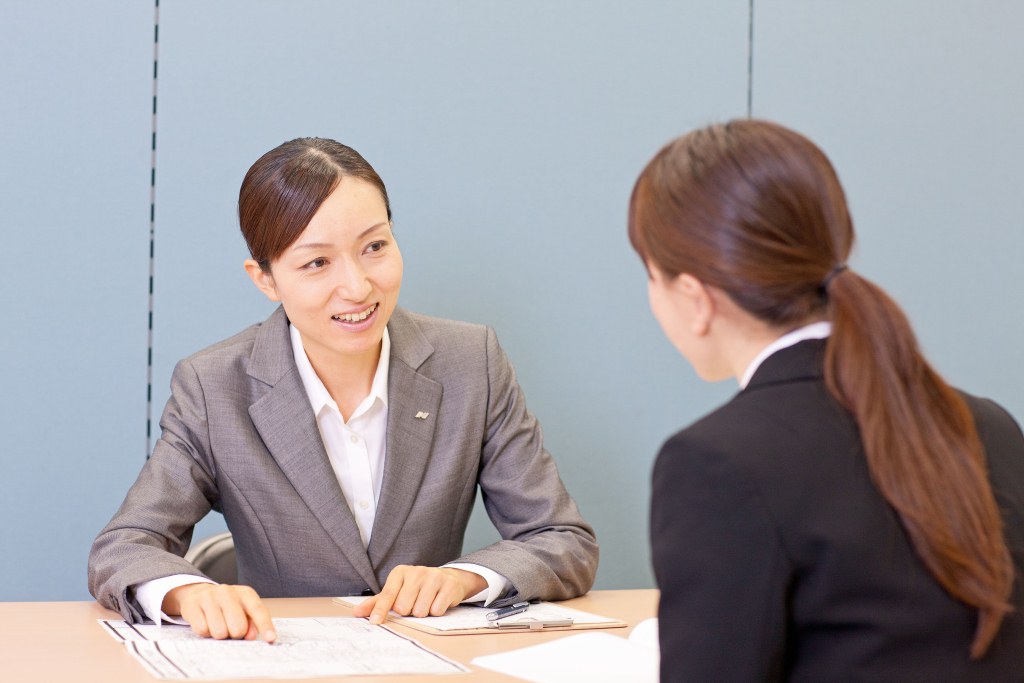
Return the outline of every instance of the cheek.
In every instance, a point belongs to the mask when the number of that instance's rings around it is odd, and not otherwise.
[[[305,310],[312,311],[321,307],[330,300],[333,293],[333,287],[325,280],[319,282],[296,280],[278,284],[278,292],[281,302],[286,308],[296,312]]]
[[[386,290],[396,291],[400,288],[403,275],[403,264],[401,258],[397,258],[396,260],[388,264],[381,274],[381,283]]]
[[[650,310],[665,332],[669,334],[670,326],[670,318],[671,308],[668,304],[665,293],[656,284],[652,283],[648,287],[648,299]]]
[[[655,290],[650,293],[649,301],[652,312],[667,340],[685,357],[689,360],[690,353],[689,344],[689,338],[686,332],[686,326],[679,309],[665,293]]]
[[[650,280],[648,280],[647,295],[649,307],[653,315],[656,317],[658,316],[658,310],[657,295],[654,283]]]

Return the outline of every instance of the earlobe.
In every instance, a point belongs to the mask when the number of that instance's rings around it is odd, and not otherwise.
[[[713,298],[709,296],[707,290],[702,286],[700,299],[697,309],[697,314],[694,319],[694,333],[700,336],[705,336],[709,333],[713,316],[715,309],[715,303]]]
[[[707,286],[701,283],[700,290],[700,307],[698,311],[697,321],[699,322],[700,328],[698,333],[702,336],[706,336],[710,332],[711,324],[717,309],[716,300]]]
[[[280,297],[277,292],[275,283],[271,273],[263,270],[257,261],[253,259],[246,259],[243,264],[248,275],[255,285],[272,301],[276,302],[280,301]]]

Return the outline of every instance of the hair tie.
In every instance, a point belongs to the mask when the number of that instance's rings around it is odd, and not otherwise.
[[[842,272],[848,269],[847,263],[840,263],[834,267],[826,276],[822,282],[821,287],[822,291],[827,291],[829,286],[836,276],[837,276]]]

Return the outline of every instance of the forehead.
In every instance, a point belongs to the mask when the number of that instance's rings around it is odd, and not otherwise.
[[[335,244],[355,240],[361,237],[365,232],[389,225],[385,202],[378,189],[368,182],[355,178],[348,177],[342,179],[334,190],[323,202],[306,227],[289,249],[295,249],[311,242]]]

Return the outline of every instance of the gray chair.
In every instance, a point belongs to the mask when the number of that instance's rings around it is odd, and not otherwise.
[[[222,584],[237,584],[237,566],[232,535],[227,531],[204,539],[192,545],[184,558],[210,578]]]

